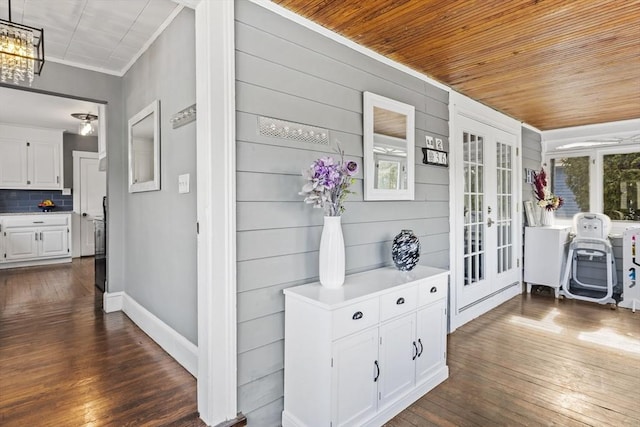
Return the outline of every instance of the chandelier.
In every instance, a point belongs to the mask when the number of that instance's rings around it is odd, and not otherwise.
[[[85,136],[93,134],[94,130],[93,126],[91,122],[94,120],[98,119],[98,116],[93,114],[87,113],[72,113],[71,116],[77,119],[81,120],[78,131],[80,135]]]
[[[19,84],[26,81],[31,85],[35,75],[40,75],[44,62],[44,30],[12,22],[11,19],[11,0],[8,0],[8,21],[0,18],[0,82],[7,83]]]

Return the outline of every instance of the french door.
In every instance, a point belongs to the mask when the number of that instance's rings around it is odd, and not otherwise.
[[[519,251],[519,221],[517,215],[518,192],[516,186],[516,155],[517,139],[515,135],[461,115],[456,118],[456,146],[462,151],[462,157],[458,156],[457,173],[463,175],[456,178],[461,191],[455,191],[456,218],[453,222],[457,228],[456,261],[457,276],[456,291],[456,304],[459,311],[484,299],[520,280]]]

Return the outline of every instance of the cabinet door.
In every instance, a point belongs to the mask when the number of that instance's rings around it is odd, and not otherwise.
[[[417,316],[417,336],[419,352],[416,361],[416,384],[426,379],[433,371],[446,364],[446,331],[447,327],[446,322],[446,299],[442,299],[418,311]]]
[[[29,172],[31,184],[29,188],[40,189],[62,189],[60,153],[61,155],[61,144],[57,142],[48,142],[30,141],[29,154]]]
[[[69,251],[68,240],[68,227],[42,227],[39,232],[39,246],[40,244],[39,256],[46,257],[67,255]]]
[[[14,139],[0,139],[0,188],[7,188],[11,189],[18,188],[26,188],[28,179],[27,172],[27,146],[25,141]]]
[[[16,260],[36,258],[38,255],[38,232],[36,228],[22,228],[18,229],[7,229],[4,234],[6,260]]]
[[[418,349],[416,341],[416,317],[415,312],[401,318],[384,324],[380,328],[380,344],[379,353],[381,374],[379,381],[379,403],[380,407],[392,402],[412,388],[415,380],[415,359],[418,353]]]
[[[378,344],[378,331],[376,327],[335,341],[333,345],[332,392],[332,418],[334,426],[351,426],[361,424],[358,422],[376,412],[377,405],[377,382],[380,372],[377,358]]]

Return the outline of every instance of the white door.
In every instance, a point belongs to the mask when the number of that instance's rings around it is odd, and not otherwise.
[[[379,401],[380,407],[394,401],[414,385],[415,375],[415,363],[419,350],[415,337],[416,332],[415,313],[384,324],[380,328],[380,349],[379,356],[381,373],[379,383]]]
[[[463,190],[455,195],[457,210],[454,214],[461,216],[454,222],[460,226],[456,233],[462,241],[457,252],[456,268],[459,273],[456,285],[457,295],[457,309],[461,310],[520,280],[520,270],[516,260],[518,253],[516,245],[517,237],[516,202],[518,195],[516,189],[516,149],[517,139],[514,135],[461,115],[457,119],[457,145],[463,150],[462,165],[458,172],[462,174]]]
[[[334,426],[352,426],[360,424],[359,421],[375,412],[377,407],[377,382],[380,376],[380,370],[377,358],[378,344],[378,328],[365,331],[336,341],[333,347],[332,394],[332,417]]]
[[[78,152],[74,152],[74,209],[80,216],[80,235],[79,239],[81,256],[92,256],[95,252],[94,229],[94,219],[103,217],[102,200],[106,193],[106,172],[98,169],[99,162],[97,153]]]

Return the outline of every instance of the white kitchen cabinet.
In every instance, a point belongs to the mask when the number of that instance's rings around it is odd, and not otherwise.
[[[63,161],[63,148],[62,131],[20,127],[16,126],[0,125],[0,177],[0,189],[62,189],[63,185],[62,173]]]
[[[27,146],[24,140],[18,139],[0,138],[0,188],[24,188],[27,184],[28,179],[27,166]]]
[[[448,377],[446,362],[446,300],[448,284],[448,271],[420,266],[409,272],[402,272],[392,268],[384,268],[348,276],[341,289],[326,289],[317,283],[285,289],[285,387],[282,426],[380,426]]]
[[[524,272],[524,280],[527,285],[527,292],[530,293],[532,285],[543,285],[553,288],[556,298],[558,297],[561,284],[562,275],[566,262],[568,247],[570,240],[571,226],[546,226],[542,227],[525,227]]]
[[[70,214],[54,214],[26,215],[12,215],[4,217],[3,222],[0,246],[3,250],[3,262],[0,266],[4,268],[32,265],[37,265],[71,261],[71,247]]]
[[[36,189],[62,189],[62,141],[56,142],[52,142],[30,141],[28,148],[28,169],[30,178],[29,188]]]

